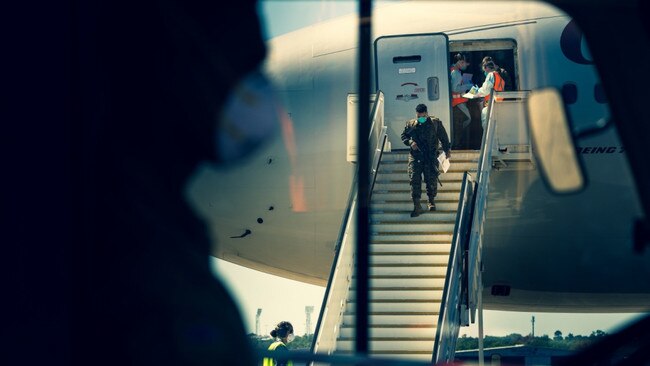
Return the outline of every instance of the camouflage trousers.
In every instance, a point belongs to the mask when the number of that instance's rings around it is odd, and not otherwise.
[[[421,184],[423,175],[426,186],[427,194],[430,199],[436,198],[437,193],[438,167],[437,159],[425,162],[419,159],[409,156],[408,165],[408,172],[411,189],[411,197],[414,199],[420,199],[422,190]]]

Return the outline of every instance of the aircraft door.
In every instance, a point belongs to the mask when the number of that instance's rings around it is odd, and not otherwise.
[[[404,148],[400,136],[404,128],[406,121],[415,118],[415,107],[421,103],[427,105],[429,115],[439,117],[451,137],[450,124],[451,110],[449,85],[448,36],[443,33],[430,34],[385,36],[375,39],[374,47],[376,84],[378,89],[383,91],[385,98],[385,122],[388,127],[388,136],[393,148]]]

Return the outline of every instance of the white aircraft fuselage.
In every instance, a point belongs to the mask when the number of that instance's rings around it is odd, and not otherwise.
[[[355,13],[304,28],[269,40],[266,70],[277,89],[285,110],[276,136],[269,136],[268,143],[237,166],[217,169],[207,165],[200,167],[187,189],[187,198],[209,225],[214,241],[214,256],[249,268],[325,287],[335,253],[335,247],[353,179],[355,165],[346,161],[347,137],[346,95],[357,92],[358,20]],[[582,193],[559,197],[548,192],[536,168],[517,170],[493,170],[491,174],[483,252],[483,303],[486,309],[570,312],[618,312],[647,310],[650,299],[650,256],[635,255],[632,250],[632,223],[641,213],[624,149],[613,125],[599,134],[577,140],[589,184]],[[380,7],[373,12],[373,39],[383,36],[434,33],[446,33],[450,52],[509,49],[514,61],[510,74],[518,90],[532,90],[550,86],[560,88],[569,84],[577,93],[567,108],[575,130],[591,127],[608,118],[608,107],[601,94],[597,72],[591,64],[585,42],[569,17],[550,6],[534,3],[401,2]],[[406,121],[387,121],[392,148],[404,148],[397,136]],[[491,293],[494,285],[510,287],[509,296]],[[443,121],[449,133],[451,121]]]

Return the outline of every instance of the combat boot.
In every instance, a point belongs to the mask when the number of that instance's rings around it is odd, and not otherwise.
[[[428,203],[428,211],[435,211],[436,209],[435,203],[433,198],[429,198]]]
[[[414,199],[413,198],[414,208],[410,215],[411,217],[415,217],[419,216],[422,212],[422,207],[420,203],[420,199]]]

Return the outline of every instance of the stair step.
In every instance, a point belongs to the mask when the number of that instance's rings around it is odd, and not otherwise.
[[[429,253],[434,254],[449,253],[451,249],[451,243],[423,244],[407,244],[403,243],[397,244],[388,244],[370,243],[370,250],[372,255],[403,255],[400,253]]]
[[[409,328],[405,327],[401,328],[387,328],[369,327],[369,338],[378,337],[382,338],[385,337],[390,337],[405,338],[409,337],[413,338],[426,337],[435,337],[436,328],[432,327],[426,328]],[[355,331],[354,327],[349,327],[341,327],[339,335],[340,338],[353,338],[355,335]]]
[[[372,208],[374,212],[381,211],[406,211],[410,212],[413,208],[413,204],[411,200],[407,197],[405,201],[392,201],[372,203]],[[459,197],[454,200],[449,200],[435,198],[436,210],[447,211],[457,210]],[[423,201],[422,206],[426,209],[426,201]]]
[[[436,337],[369,337],[369,340],[374,341],[434,341]],[[341,341],[350,341],[356,339],[353,337],[339,337],[338,340]]]
[[[369,327],[372,328],[428,328],[430,329],[435,328],[438,320],[438,314],[433,314],[431,315],[369,315]],[[355,322],[355,318],[354,314],[344,314],[341,328],[346,327],[354,327]]]
[[[398,318],[401,317],[406,317],[427,316],[435,316],[439,315],[439,311],[404,311],[400,310],[400,311],[393,310],[391,311],[380,311],[370,312],[368,316],[390,316]],[[346,311],[345,316],[349,316],[353,317],[357,314],[353,311]]]
[[[393,311],[397,309],[401,311],[423,312],[430,311],[439,312],[440,306],[440,302],[427,302],[369,302],[369,312],[386,312]],[[348,302],[346,305],[346,311],[355,312],[356,307],[354,302]]]
[[[450,167],[447,172],[440,171],[440,179],[444,185],[445,180],[458,180],[462,181],[464,173],[467,172],[476,178],[478,166],[473,163],[468,163],[464,166],[458,165]],[[377,176],[377,179],[387,180],[385,177],[395,175],[398,180],[401,177],[406,177],[408,180],[407,163],[385,163],[381,162]],[[380,176],[384,176],[384,178],[380,178]],[[391,178],[391,180],[395,178]]]
[[[408,154],[410,150],[408,146],[404,146],[396,145],[395,147],[394,145],[392,151],[388,151],[384,153],[386,154]],[[476,149],[452,149],[451,151],[458,154],[463,153],[475,154],[479,155],[481,151]]]
[[[376,230],[372,235],[371,241],[372,243],[393,242],[414,242],[412,241],[435,243],[451,243],[453,236],[453,232],[444,232],[426,233],[420,232],[416,233],[410,232],[393,232]]]
[[[376,180],[379,181],[387,181],[400,180],[408,179],[408,174],[406,170],[400,170],[390,171],[386,170],[378,174]],[[440,174],[438,177],[444,186],[448,184],[455,183],[462,183],[464,173],[458,172],[448,173]]]
[[[427,212],[417,217],[410,217],[410,210],[402,210],[404,211],[388,212],[375,212],[370,215],[371,222],[400,221],[407,221],[420,222],[418,221],[434,222],[438,221],[443,222],[455,221],[456,217],[456,211],[443,211],[439,210],[431,212]]]
[[[444,279],[444,275],[417,275],[411,274],[413,275],[377,275],[371,276],[368,278],[375,279],[405,279],[403,280],[420,279],[426,278],[435,279]],[[351,277],[354,279],[355,277],[356,276]]]
[[[408,352],[418,351],[419,352],[423,352],[427,351],[432,354],[434,341],[433,339],[411,338],[406,338],[392,339],[386,338],[372,339],[369,339],[369,349],[371,353],[378,351],[396,351],[396,350]],[[337,340],[337,351],[350,351],[354,349],[354,339],[350,339],[346,338]]]
[[[447,265],[448,261],[448,254],[432,254],[406,253],[402,255],[393,255],[389,256],[381,255],[374,255],[370,257],[370,266],[393,265],[429,265],[434,266]]]
[[[461,160],[452,157],[450,166],[447,172],[455,172],[476,171],[478,166],[478,160],[473,159]],[[385,160],[382,158],[380,170],[382,166],[387,169],[394,170],[400,166],[408,167],[408,159],[398,160]]]
[[[400,291],[443,291],[444,282],[436,286],[425,285],[421,286],[413,285],[410,284],[406,285],[402,282],[392,287],[370,287],[369,291],[373,293],[387,292]],[[356,287],[351,287],[350,289],[351,291],[356,290]]]
[[[410,181],[407,175],[403,175],[401,178],[397,177],[394,179],[376,179],[373,192],[373,197],[375,191],[392,190],[410,190]],[[437,192],[460,192],[462,181],[455,181],[446,182],[442,181],[442,186],[438,185]],[[426,186],[423,179],[421,184],[423,191],[422,195],[426,195]]]
[[[411,300],[415,299],[420,300],[441,300],[442,296],[442,290],[424,290],[416,291],[405,289],[397,290],[375,291],[369,294],[370,300],[388,300],[386,299],[397,300],[401,299],[404,300]],[[349,292],[348,298],[353,298],[356,296],[356,292],[353,288]]]
[[[416,220],[410,221],[392,221],[372,222],[371,229],[373,233],[379,231],[402,232],[420,232],[424,231],[429,232],[448,232],[453,233],[455,222],[443,221],[443,222]]]
[[[375,266],[370,266],[369,273],[371,276],[376,275],[413,275],[446,276],[447,270],[447,266],[445,265],[436,266],[426,265],[422,266],[410,265],[388,266],[390,265],[379,265]]]
[[[450,244],[452,236],[445,234],[441,234],[430,236],[425,236],[418,234],[408,234],[400,233],[398,234],[376,235],[371,238],[371,244],[402,244],[406,245],[427,244]],[[396,237],[393,235],[398,235],[401,237]]]
[[[417,352],[409,353],[394,351],[378,351],[376,352],[370,352],[369,357],[379,357],[384,358],[399,359],[407,361],[431,362],[432,356],[432,352],[426,353],[419,353]],[[346,355],[352,355],[354,351],[336,351],[335,354]],[[386,352],[392,352],[388,354]]]
[[[409,153],[403,154],[404,153],[398,154],[394,154],[390,153],[388,154],[384,153],[382,157],[382,162],[407,162],[409,158]],[[480,158],[480,154],[461,154],[459,155],[452,153],[452,162],[454,161],[461,162],[476,161]]]
[[[434,231],[428,230],[414,231],[412,230],[404,232],[402,231],[385,231],[380,228],[375,229],[377,230],[373,230],[372,235],[374,239],[381,239],[390,237],[395,240],[399,240],[417,237],[419,240],[423,237],[432,236],[437,236],[436,239],[441,239],[446,238],[448,242],[451,242],[451,238],[453,238],[453,232],[449,230],[445,231]]]
[[[467,159],[471,158],[476,159],[481,155],[481,150],[451,150],[451,154],[454,159]],[[404,158],[409,156],[409,151],[408,147],[403,150],[401,147],[397,149],[393,149],[393,151],[388,151],[384,152],[383,156],[388,157],[392,159],[400,158]]]
[[[375,210],[375,205],[379,203],[383,203],[387,201],[402,201],[406,200],[412,204],[412,200],[410,190],[408,183],[404,184],[400,183],[400,184],[375,185],[372,195],[372,200],[371,209]],[[436,203],[441,200],[453,202],[453,201],[457,202],[460,197],[460,190],[438,190],[435,200]],[[421,194],[421,203],[426,204],[428,201],[427,193],[424,189]]]
[[[477,160],[480,156],[480,151],[476,150],[452,150],[452,160]],[[387,161],[407,161],[409,154],[409,150],[394,150],[391,152],[385,152],[382,156],[382,162]]]
[[[380,170],[377,176],[377,180],[385,181],[396,180],[401,180],[405,178],[408,178],[408,174],[406,168],[402,169],[392,169],[390,170],[387,168],[382,171],[380,167]],[[462,182],[464,172],[450,172],[446,173],[443,173],[438,176],[443,185],[446,183],[457,182]]]
[[[402,287],[406,284],[410,287],[415,288],[442,289],[445,283],[445,279],[443,278],[428,277],[422,278],[406,278],[402,277],[400,278],[371,278],[369,282],[370,288],[374,291],[380,291],[383,289],[394,289]],[[353,279],[351,282],[351,286],[355,287],[357,282]]]
[[[382,209],[382,205],[393,204],[408,204],[409,208],[413,208],[413,199],[408,196],[400,195],[393,199],[377,199],[373,201],[372,207],[374,212],[385,212],[391,210]],[[434,203],[438,206],[438,204],[453,203],[458,203],[460,197],[445,198],[436,196],[434,199]],[[427,197],[421,198],[420,201],[421,206],[423,209],[427,207],[428,199]],[[456,211],[454,210],[446,210],[440,209],[441,212],[445,212]],[[460,194],[460,191],[454,193]],[[438,209],[432,212],[435,213]]]

